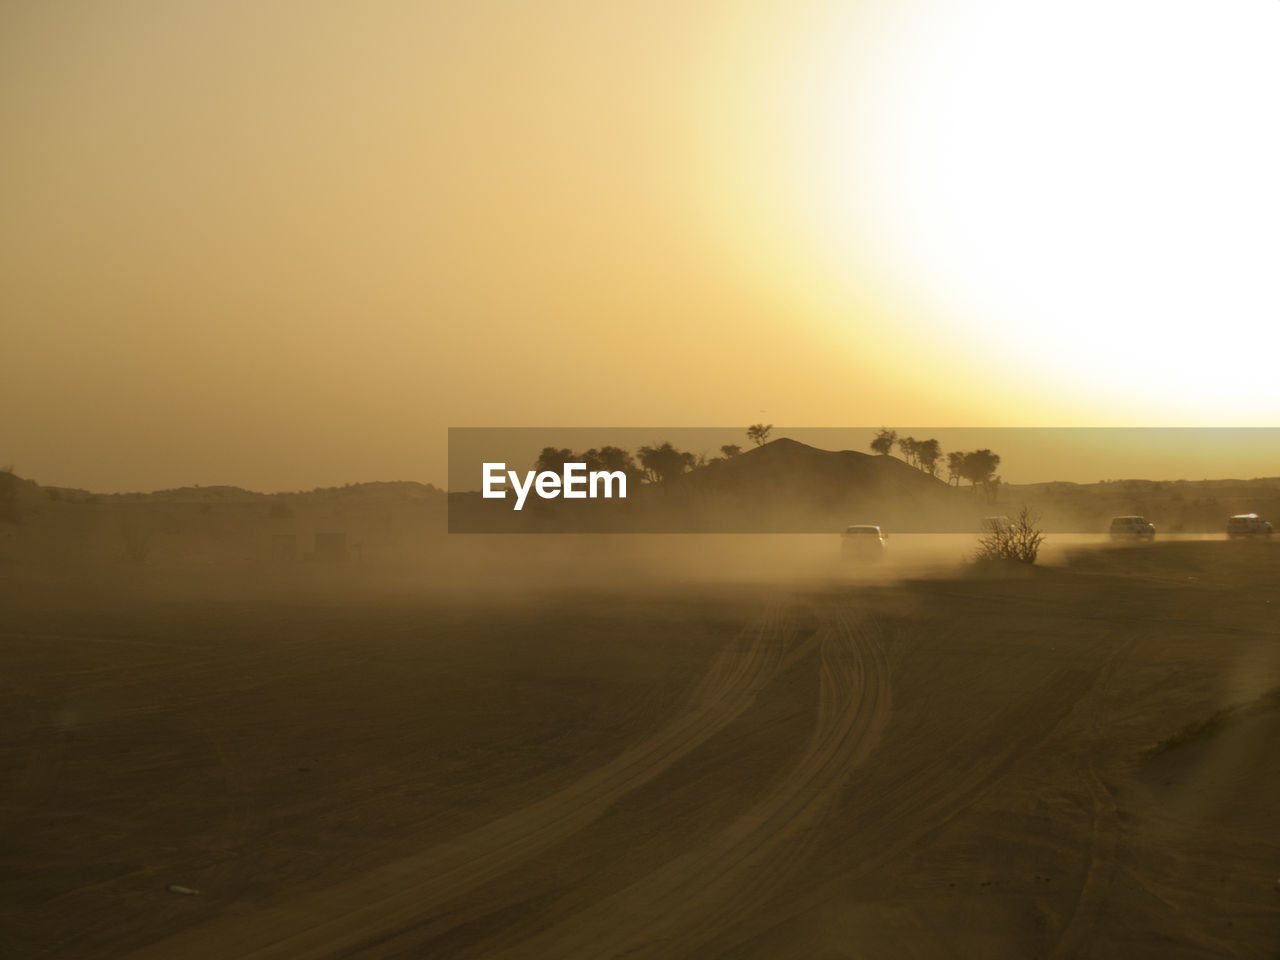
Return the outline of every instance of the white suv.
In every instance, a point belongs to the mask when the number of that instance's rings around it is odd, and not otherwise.
[[[849,525],[841,535],[842,549],[842,557],[847,560],[875,560],[883,557],[887,549],[886,536],[877,525]]]
[[[1272,524],[1261,519],[1257,514],[1250,514],[1236,515],[1229,518],[1226,530],[1228,537],[1270,536],[1273,532]]]
[[[1113,539],[1154,539],[1156,531],[1155,526],[1143,517],[1137,516],[1121,516],[1112,519],[1110,525],[1110,534]]]

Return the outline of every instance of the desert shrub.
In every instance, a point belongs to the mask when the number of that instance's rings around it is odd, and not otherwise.
[[[1024,505],[1017,515],[1008,522],[996,525],[979,540],[979,548],[974,559],[979,562],[1003,561],[1033,564],[1037,557],[1039,549],[1046,536],[1039,527],[1039,515]]]

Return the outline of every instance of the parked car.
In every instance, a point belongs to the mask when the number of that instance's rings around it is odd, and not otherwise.
[[[1270,536],[1274,531],[1271,523],[1263,520],[1255,513],[1231,516],[1228,520],[1226,530],[1227,534],[1230,538],[1261,536]]]
[[[841,535],[841,549],[843,560],[874,560],[881,559],[887,551],[886,536],[878,525],[849,525]]]
[[[1121,516],[1112,519],[1110,525],[1110,534],[1113,539],[1154,539],[1157,530],[1154,525],[1141,516]]]

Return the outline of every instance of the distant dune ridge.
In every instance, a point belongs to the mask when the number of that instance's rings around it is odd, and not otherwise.
[[[317,536],[327,536],[328,548],[350,556],[416,554],[445,532],[761,532],[834,533],[851,523],[878,523],[887,532],[978,532],[983,516],[1014,514],[1024,503],[1040,515],[1042,526],[1050,532],[1102,533],[1111,516],[1135,514],[1150,518],[1161,533],[1222,533],[1231,514],[1255,512],[1273,520],[1280,516],[1280,477],[1245,480],[1122,480],[1083,484],[1059,482],[998,486],[992,491],[963,483],[956,487],[891,455],[823,450],[783,437],[729,458],[712,460],[664,483],[631,482],[628,500],[535,500],[517,514],[508,500],[483,500],[477,491],[446,491],[415,481],[374,482],[267,495],[230,486],[195,486],[145,493],[96,494],[80,489],[46,486],[7,473],[4,519],[0,519],[0,556],[20,557],[47,552],[83,556],[147,558],[174,554],[219,557],[307,556],[315,553]]]

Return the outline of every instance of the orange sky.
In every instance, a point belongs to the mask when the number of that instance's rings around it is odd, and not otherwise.
[[[110,491],[225,482],[270,491],[384,478],[445,482],[446,427],[752,423],[1000,425],[1271,425],[1280,403],[1280,378],[1255,373],[1276,361],[1280,140],[1272,122],[1280,4],[1088,3],[1031,12],[1010,0],[831,3],[402,3],[124,3],[7,4],[0,8],[0,187],[5,215],[0,225],[0,461],[41,482]],[[1043,463],[1043,480],[1062,475],[1065,464]]]

